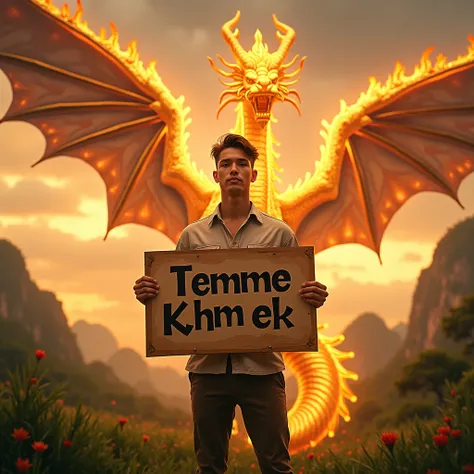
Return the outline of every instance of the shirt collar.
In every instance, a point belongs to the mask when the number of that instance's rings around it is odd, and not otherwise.
[[[255,203],[251,202],[251,206],[247,220],[253,215],[260,224],[263,224],[263,220],[261,212],[254,204]],[[208,221],[208,225],[210,226],[217,220],[221,220],[219,221],[223,222],[222,217],[220,211],[220,202],[216,207],[213,213],[209,216]]]

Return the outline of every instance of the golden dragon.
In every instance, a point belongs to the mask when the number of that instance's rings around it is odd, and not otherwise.
[[[459,202],[457,195],[462,180],[474,170],[474,40],[471,36],[467,53],[450,62],[440,54],[432,64],[428,49],[410,76],[399,63],[383,85],[371,77],[369,87],[351,107],[341,100],[341,110],[330,123],[323,121],[325,144],[312,172],[308,172],[304,180],[280,194],[275,187],[278,176],[276,143],[271,130],[274,102],[288,102],[298,109],[299,92],[288,88],[296,82],[305,58],[289,73],[299,56],[284,64],[296,32],[273,16],[281,46],[271,54],[257,29],[254,46],[247,52],[241,45],[236,27],[240,12],[222,27],[223,36],[230,47],[236,63],[219,58],[229,71],[219,70],[210,59],[211,66],[230,81],[221,95],[219,111],[229,103],[237,102],[235,132],[243,134],[257,146],[261,157],[257,162],[259,177],[251,191],[251,198],[260,209],[286,221],[295,231],[301,244],[315,246],[317,252],[343,243],[357,243],[374,250],[380,258],[380,241],[393,216],[409,198],[423,191],[442,192]],[[60,9],[49,0],[10,0],[0,5],[0,67],[12,83],[13,101],[2,121],[22,120],[37,126],[46,138],[46,148],[40,161],[66,155],[83,160],[97,171],[105,183],[108,209],[107,234],[120,225],[135,223],[154,228],[176,242],[183,228],[211,211],[219,198],[219,190],[191,161],[187,146],[189,111],[182,97],[176,98],[162,80],[153,62],[144,67],[134,40],[122,51],[115,26],[111,23],[112,35],[94,33],[82,19],[83,9],[79,0],[74,14],[66,4]],[[356,401],[346,382],[357,375],[344,369],[342,362],[354,354],[340,352],[336,347],[344,337],[329,337],[319,334],[319,353],[284,353],[285,362],[297,378],[299,396],[289,412],[292,454],[335,434],[340,417],[350,420],[347,400]]]

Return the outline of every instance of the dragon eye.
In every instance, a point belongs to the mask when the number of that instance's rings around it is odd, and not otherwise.
[[[249,84],[253,84],[255,81],[255,79],[250,77],[247,77],[246,79]]]

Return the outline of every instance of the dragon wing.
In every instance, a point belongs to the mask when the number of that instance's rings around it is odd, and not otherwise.
[[[380,258],[380,246],[382,237],[393,216],[409,198],[423,191],[444,193],[459,202],[457,195],[462,180],[474,170],[474,38],[470,37],[470,46],[466,55],[449,62],[440,54],[433,65],[429,58],[431,47],[423,54],[421,62],[410,76],[405,76],[403,66],[397,64],[394,72],[383,86],[371,77],[368,93],[363,93],[355,104],[349,107],[342,101],[340,111],[331,124],[323,122],[326,130],[321,132],[326,142],[321,151],[321,159],[312,175],[308,172],[304,181],[278,196],[284,220],[295,230],[302,244],[315,245],[318,252],[338,244],[358,243],[375,251]]]
[[[0,65],[12,84],[13,101],[3,121],[25,121],[39,128],[46,138],[45,154],[36,164],[50,158],[65,155],[81,159],[97,171],[105,183],[108,207],[108,221],[106,237],[112,228],[129,223],[136,223],[156,229],[176,241],[184,226],[201,217],[211,201],[215,188],[191,163],[186,145],[189,108],[183,108],[183,98],[175,99],[157,74],[153,61],[146,69],[138,58],[136,43],[132,42],[126,51],[120,50],[117,31],[111,23],[112,37],[106,38],[104,30],[98,37],[81,19],[82,8],[79,0],[75,15],[70,15],[67,4],[60,10],[48,0],[12,0],[0,6]]]

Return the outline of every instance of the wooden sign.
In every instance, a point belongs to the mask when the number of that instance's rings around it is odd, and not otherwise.
[[[303,282],[315,279],[314,247],[270,248],[255,248],[199,250],[191,251],[145,251],[145,274],[155,279],[160,287],[159,294],[146,304],[146,337],[147,357],[173,355],[278,351],[283,352],[317,351],[318,347],[316,309],[302,300],[299,291]]]

